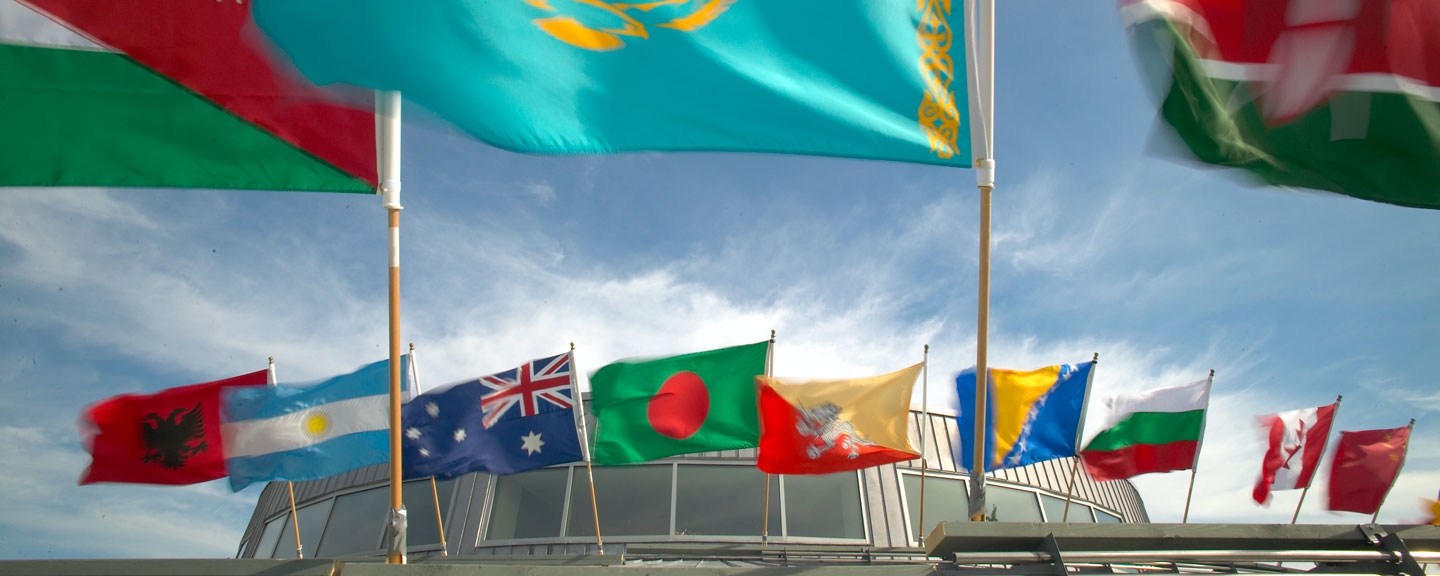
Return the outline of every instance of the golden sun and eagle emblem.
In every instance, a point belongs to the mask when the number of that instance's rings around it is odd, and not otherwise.
[[[626,38],[649,39],[652,27],[691,33],[709,24],[730,8],[738,0],[659,0],[629,3],[600,0],[522,0],[531,6],[556,15],[532,19],[533,24],[551,36],[573,46],[592,51],[612,51],[626,47]],[[670,10],[656,11],[667,6]]]

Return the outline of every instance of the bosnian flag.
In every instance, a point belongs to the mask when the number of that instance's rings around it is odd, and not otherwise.
[[[1257,482],[1252,495],[1257,503],[1264,504],[1269,502],[1271,490],[1288,490],[1308,487],[1323,455],[1337,405],[1324,406],[1278,413],[1261,417],[1261,427],[1268,432],[1269,447],[1262,463],[1261,477]]]

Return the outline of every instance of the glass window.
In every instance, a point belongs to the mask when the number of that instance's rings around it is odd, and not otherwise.
[[[764,529],[766,475],[753,466],[734,466],[678,464],[675,533],[679,535],[712,535],[759,536]],[[770,478],[769,533],[777,536],[781,534],[779,478]]]
[[[503,540],[533,538],[552,538],[561,536],[568,471],[568,467],[555,469],[539,469],[513,475],[498,476],[485,538],[489,540]],[[588,491],[585,504],[588,511]]]
[[[330,513],[334,500],[327,499],[322,501],[299,508],[298,513],[302,551],[312,558],[317,552],[319,543]],[[287,522],[282,531],[273,558],[292,559],[296,557],[293,523]]]
[[[992,485],[987,485],[986,490],[986,501],[990,509],[986,517],[991,521],[1012,522],[1042,522],[1040,510],[1035,493]]]
[[[263,532],[255,548],[254,558],[271,558],[284,526],[288,525],[288,512],[277,518],[272,520],[266,524]]]
[[[431,479],[405,482],[403,486],[403,499],[407,514],[407,547],[440,545],[440,529],[436,513],[436,499],[438,495],[440,513],[448,513],[455,485],[455,479],[436,480],[432,491]]]
[[[863,522],[861,497],[857,472],[845,472],[835,474],[811,476],[784,476],[787,528],[787,537],[806,537],[866,539]]]
[[[921,479],[920,475],[902,474],[911,533],[914,541],[929,534],[940,521],[968,521],[968,488],[965,480],[930,476],[925,479],[924,517],[926,526],[923,531],[919,530],[921,494]]]
[[[593,471],[602,534],[606,537],[640,535],[666,535],[670,529],[672,466],[667,464],[618,467],[595,467]],[[594,536],[594,525],[587,474],[585,467],[573,467],[573,487],[571,491],[567,536]]]
[[[1096,508],[1095,513],[1097,522],[1102,523],[1122,523],[1123,521],[1119,516],[1097,509]]]
[[[1066,509],[1066,500],[1045,494],[1039,494],[1045,513],[1047,522],[1094,523],[1094,519],[1088,506],[1071,500],[1067,514]]]
[[[388,486],[342,495],[336,498],[330,521],[315,556],[329,558],[372,554],[379,550],[385,528],[390,507]]]

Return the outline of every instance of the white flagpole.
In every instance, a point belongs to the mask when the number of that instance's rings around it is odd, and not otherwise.
[[[401,405],[402,401],[399,239],[401,145],[401,101],[399,91],[377,92],[377,148],[382,204],[387,212],[389,236],[389,350],[390,372],[389,376],[390,430],[390,484],[391,506],[386,536],[388,564],[406,564],[407,543],[406,538],[407,526],[403,495],[401,443]]]
[[[1292,525],[1296,523],[1304,501],[1310,487],[1314,482],[1314,476],[1313,472],[1309,481],[1303,489],[1291,521]],[[1338,411],[1344,395],[1338,395],[1334,405],[1334,409],[1331,414],[1331,427],[1333,428],[1335,419],[1338,417]],[[1322,457],[1328,445],[1328,432],[1320,447],[1320,452]],[[1308,452],[1309,448],[1307,445],[1306,449]],[[1317,459],[1317,467],[1319,462]]]
[[[1062,515],[1062,522],[1068,522],[1068,513],[1073,495],[1073,488],[1079,469],[1082,463],[1079,453],[1083,448],[1081,444],[1085,426],[1085,419],[1088,409],[1089,398],[1093,387],[1093,378],[1095,371],[1098,367],[1098,351],[1092,355],[1092,366],[1087,376],[1085,392],[1080,414],[1080,418],[1077,426],[1075,440],[1076,453],[1073,459],[1072,472],[1067,489],[1065,506]]]
[[[976,44],[971,7],[974,0],[967,0],[965,4],[967,29],[966,45],[971,56],[974,100],[978,102],[981,156],[975,162],[977,184],[980,194],[980,211],[976,372],[977,381],[975,406],[974,451],[970,473],[971,491],[969,505],[971,521],[984,521],[985,503],[985,441],[988,374],[987,370],[991,226],[991,198],[995,183],[995,165],[993,145],[994,120],[994,56],[995,0],[979,0],[981,29],[983,38],[978,51],[973,48]]]
[[[928,414],[928,360],[929,344],[924,345],[924,364],[922,380],[922,408],[920,416],[921,470],[920,497],[918,532],[918,541],[921,548],[925,547],[925,493],[928,463],[927,458],[927,432],[930,426]]]

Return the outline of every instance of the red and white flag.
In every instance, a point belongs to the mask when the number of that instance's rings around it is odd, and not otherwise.
[[[1252,496],[1257,503],[1264,504],[1269,502],[1271,490],[1286,490],[1308,487],[1318,467],[1325,448],[1333,420],[1336,404],[1285,412],[1260,417],[1262,429],[1268,433],[1269,447],[1262,463],[1261,477],[1256,483]]]

